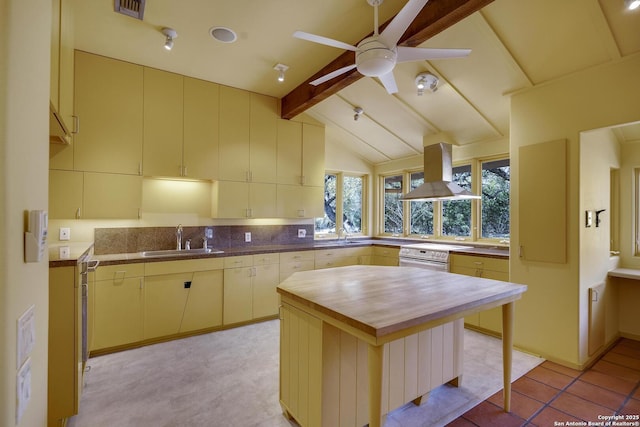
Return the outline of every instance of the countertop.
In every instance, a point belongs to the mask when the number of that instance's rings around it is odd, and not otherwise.
[[[252,246],[233,248],[225,248],[222,253],[198,254],[153,257],[143,256],[140,252],[111,254],[91,255],[91,260],[99,260],[101,265],[109,265],[146,262],[153,262],[205,258],[213,258],[255,254],[326,249],[337,249],[354,247],[379,246],[397,248],[403,245],[421,242],[397,239],[385,239],[353,238],[346,243],[333,240],[321,241],[317,240],[313,243]],[[72,243],[57,243],[49,246],[49,267],[56,267],[74,265],[80,257],[93,249],[93,242],[74,242]],[[509,258],[509,250],[492,247],[475,247],[470,249],[451,251],[457,253],[472,255]],[[60,248],[70,248],[68,257],[64,255]],[[446,245],[449,242],[437,242]],[[458,241],[450,244],[459,245]]]
[[[528,286],[512,283],[410,267],[356,266],[297,272],[279,285],[277,291],[285,297],[357,329],[378,340],[385,336],[414,326],[432,323],[489,305],[501,304],[519,299]]]

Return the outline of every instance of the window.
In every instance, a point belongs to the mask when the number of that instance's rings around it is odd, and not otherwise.
[[[508,239],[510,235],[509,201],[510,189],[510,164],[509,159],[504,159],[500,160],[488,161],[482,163],[482,186],[481,193],[482,197],[481,226],[481,238]]]
[[[343,232],[347,234],[363,234],[364,226],[365,187],[365,176],[346,175],[341,173],[329,173],[325,174],[324,199],[324,217],[315,219],[315,234],[319,237],[336,237]]]
[[[384,177],[384,193],[383,200],[384,206],[383,210],[384,214],[384,232],[393,234],[394,235],[399,235],[403,233],[403,204],[400,198],[403,194],[403,175],[396,175]]]
[[[467,237],[471,236],[471,200],[446,200],[442,202],[442,236]],[[468,190],[472,190],[471,165],[463,165],[465,166],[454,167],[452,180],[461,187]]]
[[[410,171],[399,174],[381,176],[381,210],[384,216],[380,221],[379,233],[395,236],[428,238],[459,239],[474,241],[486,239],[507,243],[510,236],[510,159],[494,157],[490,159],[473,159],[469,163],[452,167],[452,180],[461,187],[481,196],[480,200],[474,199],[423,201],[401,201],[400,197],[405,193],[418,187],[424,183],[424,171]],[[640,213],[638,219],[638,226],[640,231]],[[637,181],[640,188],[640,174]]]
[[[434,234],[433,213],[433,202],[421,201],[410,201],[410,234],[423,236]],[[410,190],[412,190],[424,183],[424,171],[414,172],[410,174]]]

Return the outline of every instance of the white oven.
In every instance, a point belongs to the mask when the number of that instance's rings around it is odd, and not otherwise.
[[[471,247],[444,244],[426,243],[420,243],[401,246],[399,256],[399,265],[415,267],[431,270],[449,272],[449,251],[454,250],[467,249]]]

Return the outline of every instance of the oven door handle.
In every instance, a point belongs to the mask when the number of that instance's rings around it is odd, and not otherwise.
[[[441,271],[448,271],[448,263],[436,262],[425,260],[419,260],[410,258],[406,258],[400,257],[399,262],[399,266],[409,266],[427,269]]]

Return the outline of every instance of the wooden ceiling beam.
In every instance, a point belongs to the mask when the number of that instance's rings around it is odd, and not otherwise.
[[[355,63],[355,53],[351,51],[346,51],[324,67],[281,99],[281,118],[290,119],[312,107],[323,100],[345,88],[363,77],[356,68],[318,86],[312,86],[310,82],[330,72]],[[492,2],[494,0],[430,0],[417,16],[399,41],[399,45],[413,47],[419,46],[427,40]],[[391,21],[389,20],[382,26],[381,30]]]

